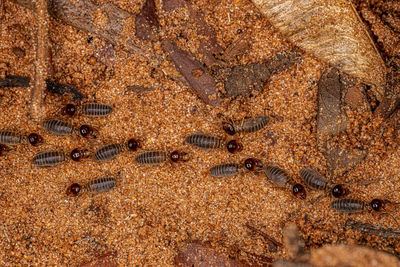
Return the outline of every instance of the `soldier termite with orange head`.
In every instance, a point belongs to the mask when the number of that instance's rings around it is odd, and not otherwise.
[[[391,208],[391,202],[387,200],[373,199],[369,204],[363,201],[355,199],[347,198],[345,199],[334,200],[331,204],[332,208],[338,211],[345,213],[355,213],[362,212],[367,210],[371,210],[378,211],[389,209]]]
[[[83,125],[78,128],[67,122],[60,120],[52,119],[48,119],[43,122],[43,126],[45,130],[53,134],[62,136],[66,136],[71,135],[74,133],[82,136],[86,138],[90,138],[94,139],[97,138],[98,133],[95,129],[88,125]]]
[[[70,156],[72,160],[77,161],[81,161],[81,160],[89,157],[90,156],[90,152],[86,149],[75,149],[71,151]]]
[[[225,146],[230,153],[234,153],[239,152],[243,149],[242,144],[238,142],[235,140],[231,140],[227,142],[225,139],[208,134],[196,133],[198,134],[193,134],[187,137],[186,137],[185,141],[190,144],[197,147],[205,150],[209,150],[221,148]]]
[[[302,184],[295,183],[290,179],[286,173],[286,172],[279,168],[274,166],[265,166],[263,168],[265,176],[276,185],[279,187],[286,188],[292,191],[292,194],[302,199],[306,199],[306,192]]]
[[[14,145],[30,143],[31,145],[35,146],[39,144],[43,141],[42,137],[38,134],[34,133],[32,133],[27,136],[24,136],[26,135],[11,131],[3,130],[4,131],[0,131],[0,144],[10,145]]]
[[[257,173],[263,170],[263,165],[261,161],[257,159],[253,158],[247,158],[244,163],[244,167],[250,171]]]
[[[265,116],[256,116],[258,117],[251,118],[247,118],[240,121],[223,122],[223,128],[226,133],[230,135],[233,135],[237,133],[250,133],[258,131],[263,128],[267,125],[269,121],[269,117]]]
[[[300,175],[303,180],[307,186],[313,189],[320,190],[329,190],[334,197],[338,198],[346,196],[349,192],[342,186],[344,185],[337,184],[339,185],[334,185],[330,183],[328,183],[324,176],[321,175],[321,174],[314,170],[306,168],[304,168],[300,170]]]
[[[71,184],[67,189],[67,195],[76,196],[78,196],[81,192],[98,193],[103,193],[108,191],[112,189],[116,186],[116,179],[112,177],[103,177],[105,178],[100,178],[93,180],[82,186],[80,184],[76,183]]]
[[[140,143],[138,140],[134,139],[129,139],[127,143],[126,144],[122,144],[116,143],[106,145],[102,147],[95,152],[93,157],[95,161],[106,161],[114,159],[116,157],[123,152],[127,150],[134,151],[141,147]]]
[[[136,162],[140,164],[149,165],[158,165],[163,163],[169,160],[174,163],[179,162],[185,162],[189,160],[188,154],[184,152],[174,151],[173,152],[169,154],[168,152],[162,151],[147,151],[140,153],[135,159]]]
[[[112,113],[113,110],[111,106],[105,104],[95,103],[86,103],[79,106],[77,107],[73,104],[67,104],[62,110],[62,114],[65,115],[73,116],[76,112],[85,116],[90,117],[104,117]]]

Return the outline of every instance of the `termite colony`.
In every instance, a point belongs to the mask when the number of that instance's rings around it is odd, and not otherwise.
[[[279,188],[289,191],[292,195],[301,199],[306,199],[306,191],[303,185],[294,181],[284,170],[277,166],[265,165],[261,160],[254,158],[246,158],[243,163],[226,163],[215,166],[209,169],[208,174],[213,177],[222,178],[245,174],[247,172],[262,176]],[[127,150],[133,152],[142,147],[139,140],[132,138],[125,142],[105,144],[92,153],[88,149],[75,148],[69,153],[59,150],[42,151],[33,156],[32,163],[38,167],[53,167],[69,159],[78,162],[91,159],[95,162],[111,161]],[[311,189],[324,191],[336,198],[341,198],[332,202],[332,208],[343,213],[354,213],[369,210],[379,211],[387,209],[391,206],[391,202],[387,200],[374,199],[369,204],[363,201],[346,197],[349,193],[344,185],[331,183],[323,175],[312,169],[304,168],[300,170],[299,175],[306,186]],[[205,151],[223,149],[230,153],[240,153],[244,146],[237,140],[204,133],[194,133],[185,138],[186,143]],[[98,131],[89,125],[76,125],[60,119],[45,119],[42,124],[43,128],[49,133],[61,136],[68,136],[75,135],[90,139],[96,139],[99,135]],[[136,163],[142,165],[159,165],[167,162],[174,163],[189,161],[190,157],[186,152],[176,150],[171,152],[159,150],[150,150],[139,153],[135,158]],[[0,133],[0,157],[11,151],[11,147],[20,144],[24,145],[29,143],[33,146],[37,146],[43,143],[43,138],[37,133],[26,134],[2,129]],[[253,133],[261,130],[269,123],[269,117],[265,116],[252,117],[237,121],[222,122],[222,128],[230,137],[238,133]],[[113,109],[109,105],[97,103],[86,103],[79,106],[68,104],[59,112],[65,116],[73,116],[77,114],[89,117],[105,117],[112,113]],[[78,196],[83,192],[100,193],[111,190],[117,183],[116,179],[111,177],[95,179],[84,185],[73,183],[67,188],[67,195]]]

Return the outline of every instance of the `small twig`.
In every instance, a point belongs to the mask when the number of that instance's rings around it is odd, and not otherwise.
[[[349,219],[346,221],[345,228],[346,230],[350,230],[349,229],[357,231],[364,234],[372,234],[385,238],[395,238],[399,239],[400,237],[400,231],[398,230],[394,230],[390,228],[382,228],[371,224],[359,222]]]
[[[29,116],[34,120],[38,122],[43,114],[42,109],[42,104],[43,94],[46,87],[47,69],[47,55],[48,33],[48,25],[47,0],[39,0],[37,3],[36,13],[37,21],[37,45],[36,49],[35,72],[34,85],[32,89],[30,109]]]
[[[0,88],[5,87],[29,87],[30,78],[29,77],[19,76],[6,76],[5,78],[1,79],[0,80]]]
[[[11,243],[11,242],[8,235],[6,230],[4,224],[2,224],[3,230],[8,242]]]
[[[275,252],[277,249],[277,247],[281,247],[283,246],[282,243],[279,242],[267,234],[256,228],[252,226],[248,223],[246,223],[245,226],[254,232],[255,232],[262,236],[269,244],[272,248],[270,249],[274,249]]]

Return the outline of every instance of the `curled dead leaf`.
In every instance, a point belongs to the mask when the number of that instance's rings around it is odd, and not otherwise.
[[[276,28],[280,30],[291,42],[312,54],[319,59],[326,62],[344,72],[353,76],[361,79],[366,83],[372,85],[378,100],[381,100],[384,94],[384,88],[386,71],[384,63],[365,27],[351,2],[347,0],[306,0],[302,1],[284,0],[252,0],[260,10]]]

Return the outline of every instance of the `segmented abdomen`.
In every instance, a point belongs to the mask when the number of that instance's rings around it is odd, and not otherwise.
[[[333,200],[331,204],[332,208],[338,211],[345,213],[355,213],[360,212],[366,209],[367,207],[366,203],[360,200],[352,199],[340,199],[338,200]]]
[[[207,134],[194,134],[189,136],[184,140],[188,143],[194,146],[207,150],[214,149],[222,147],[225,143],[223,139]]]
[[[116,186],[116,181],[114,178],[110,177],[105,177],[103,178],[99,178],[91,181],[87,184],[86,184],[85,188],[88,192],[97,193],[101,193],[106,192],[110,190]]]
[[[39,167],[49,167],[54,166],[66,160],[66,156],[64,152],[60,151],[47,151],[45,152],[41,152],[35,155],[33,159],[33,164],[34,164]]]
[[[50,120],[45,120],[43,123],[43,128],[44,126],[45,130],[53,134],[64,136],[73,134],[74,128],[70,123],[63,121],[59,120],[49,119]]]
[[[135,158],[135,159],[137,163],[141,164],[156,165],[160,164],[168,160],[168,153],[164,151],[146,151],[141,153]]]
[[[81,108],[81,113],[86,116],[91,117],[103,117],[109,115],[112,111],[112,107],[108,105],[104,104],[96,103],[85,103],[87,104],[83,104]]]
[[[120,144],[108,144],[110,145],[106,145],[97,150],[94,155],[94,159],[97,161],[106,161],[114,159],[117,156],[122,152],[124,151],[124,145]]]
[[[306,168],[304,168],[300,170],[300,175],[306,185],[313,189],[320,190],[324,190],[327,188],[328,184],[324,176],[321,175],[321,174],[314,170]]]
[[[264,173],[267,178],[278,186],[281,187],[287,188],[291,188],[291,185],[290,180],[286,172],[279,168],[274,166],[266,166],[262,169],[264,169]]]
[[[222,164],[212,167],[209,171],[210,175],[214,177],[229,177],[235,175],[239,173],[240,167],[238,164]]]
[[[258,117],[245,119],[242,123],[238,123],[238,125],[235,125],[235,131],[238,132],[250,133],[258,131],[263,128],[267,125],[269,121],[269,117],[265,116],[256,116]]]
[[[9,131],[0,131],[0,144],[13,145],[19,144],[22,143],[22,135],[19,134],[15,132]]]

